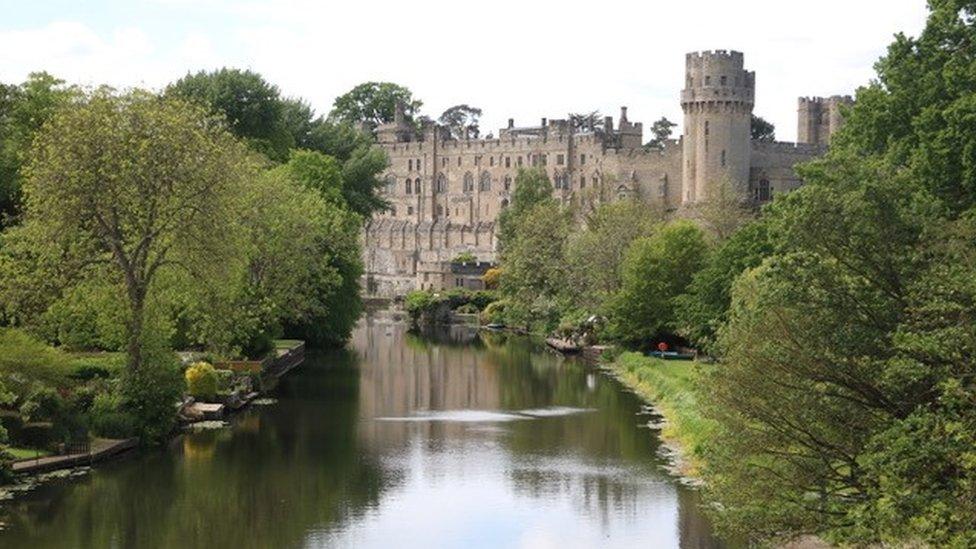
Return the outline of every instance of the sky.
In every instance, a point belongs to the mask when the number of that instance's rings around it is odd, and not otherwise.
[[[541,117],[564,118],[567,113],[595,111],[618,117],[620,106],[627,105],[629,120],[644,122],[646,135],[651,122],[663,116],[681,122],[679,99],[686,52],[726,48],[744,52],[746,68],[757,73],[756,113],[776,124],[779,140],[792,141],[796,136],[796,104],[799,96],[850,94],[873,78],[873,66],[897,32],[918,35],[926,17],[925,0],[671,0],[594,0],[590,1],[494,0],[479,2],[408,0],[249,0],[0,0],[0,82],[20,82],[32,71],[45,70],[75,84],[160,88],[189,72],[226,66],[250,69],[261,73],[287,96],[305,98],[319,113],[328,114],[335,97],[364,81],[391,81],[408,87],[424,104],[423,112],[435,118],[449,106],[464,103],[482,108],[482,133],[495,132],[513,117],[518,125],[537,125]]]

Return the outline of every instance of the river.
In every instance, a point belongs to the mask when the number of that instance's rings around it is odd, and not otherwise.
[[[720,547],[700,509],[698,495],[664,473],[655,432],[647,427],[639,399],[593,367],[548,353],[528,339],[500,334],[481,334],[458,326],[418,337],[389,315],[373,315],[361,322],[347,350],[312,355],[277,386],[274,404],[253,407],[232,419],[229,427],[180,436],[165,449],[139,452],[96,468],[85,476],[51,481],[0,506],[1,547],[238,548],[337,547],[559,547]]]

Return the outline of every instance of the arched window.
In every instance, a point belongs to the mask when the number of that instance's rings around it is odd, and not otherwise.
[[[422,179],[418,178],[414,180],[414,190],[415,194],[421,194],[421,180]]]
[[[505,176],[504,181],[504,190],[507,191],[511,190],[512,181],[512,177],[510,176]]]
[[[468,193],[474,191],[474,176],[470,172],[466,172],[463,179],[463,192]]]
[[[770,182],[766,179],[761,179],[758,184],[754,190],[754,199],[758,202],[763,202],[771,200],[771,187]]]
[[[412,194],[413,190],[412,188],[412,184],[411,180],[407,177],[405,184],[405,193],[408,195]]]
[[[442,173],[439,173],[436,182],[436,193],[446,193],[448,185],[446,176]]]
[[[442,205],[438,205],[437,208],[437,212],[438,216],[443,216],[444,214],[444,209]]]
[[[482,172],[479,183],[479,191],[490,191],[491,187],[491,175],[487,172]]]
[[[387,174],[384,179],[385,186],[385,190],[387,194],[395,194],[396,177],[391,174]]]

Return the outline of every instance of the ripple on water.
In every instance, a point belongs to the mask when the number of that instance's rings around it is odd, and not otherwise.
[[[374,418],[378,421],[391,422],[442,422],[465,423],[498,423],[559,417],[596,411],[595,409],[587,408],[561,407],[551,407],[516,411],[466,410],[431,411],[419,411],[410,416],[388,417],[382,417]]]

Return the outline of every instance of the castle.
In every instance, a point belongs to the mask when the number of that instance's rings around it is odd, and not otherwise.
[[[755,73],[746,70],[741,52],[719,50],[687,54],[685,84],[680,96],[684,115],[682,137],[651,148],[643,146],[643,124],[629,120],[624,106],[617,121],[607,116],[601,124],[542,119],[539,126],[516,127],[512,118],[496,137],[453,139],[447,129],[433,124],[418,133],[399,112],[394,122],[377,128],[377,143],[389,156],[385,193],[393,208],[373,218],[364,229],[365,286],[368,296],[395,297],[416,289],[441,289],[467,284],[450,262],[461,253],[469,252],[485,263],[496,259],[496,219],[511,199],[516,174],[521,167],[540,167],[548,173],[557,199],[585,204],[630,197],[673,211],[708,199],[709,190],[724,180],[749,200],[759,204],[801,185],[793,166],[823,154],[832,134],[842,125],[841,106],[852,102],[851,97],[800,98],[798,112],[798,143],[753,141],[751,127],[756,82]]]

